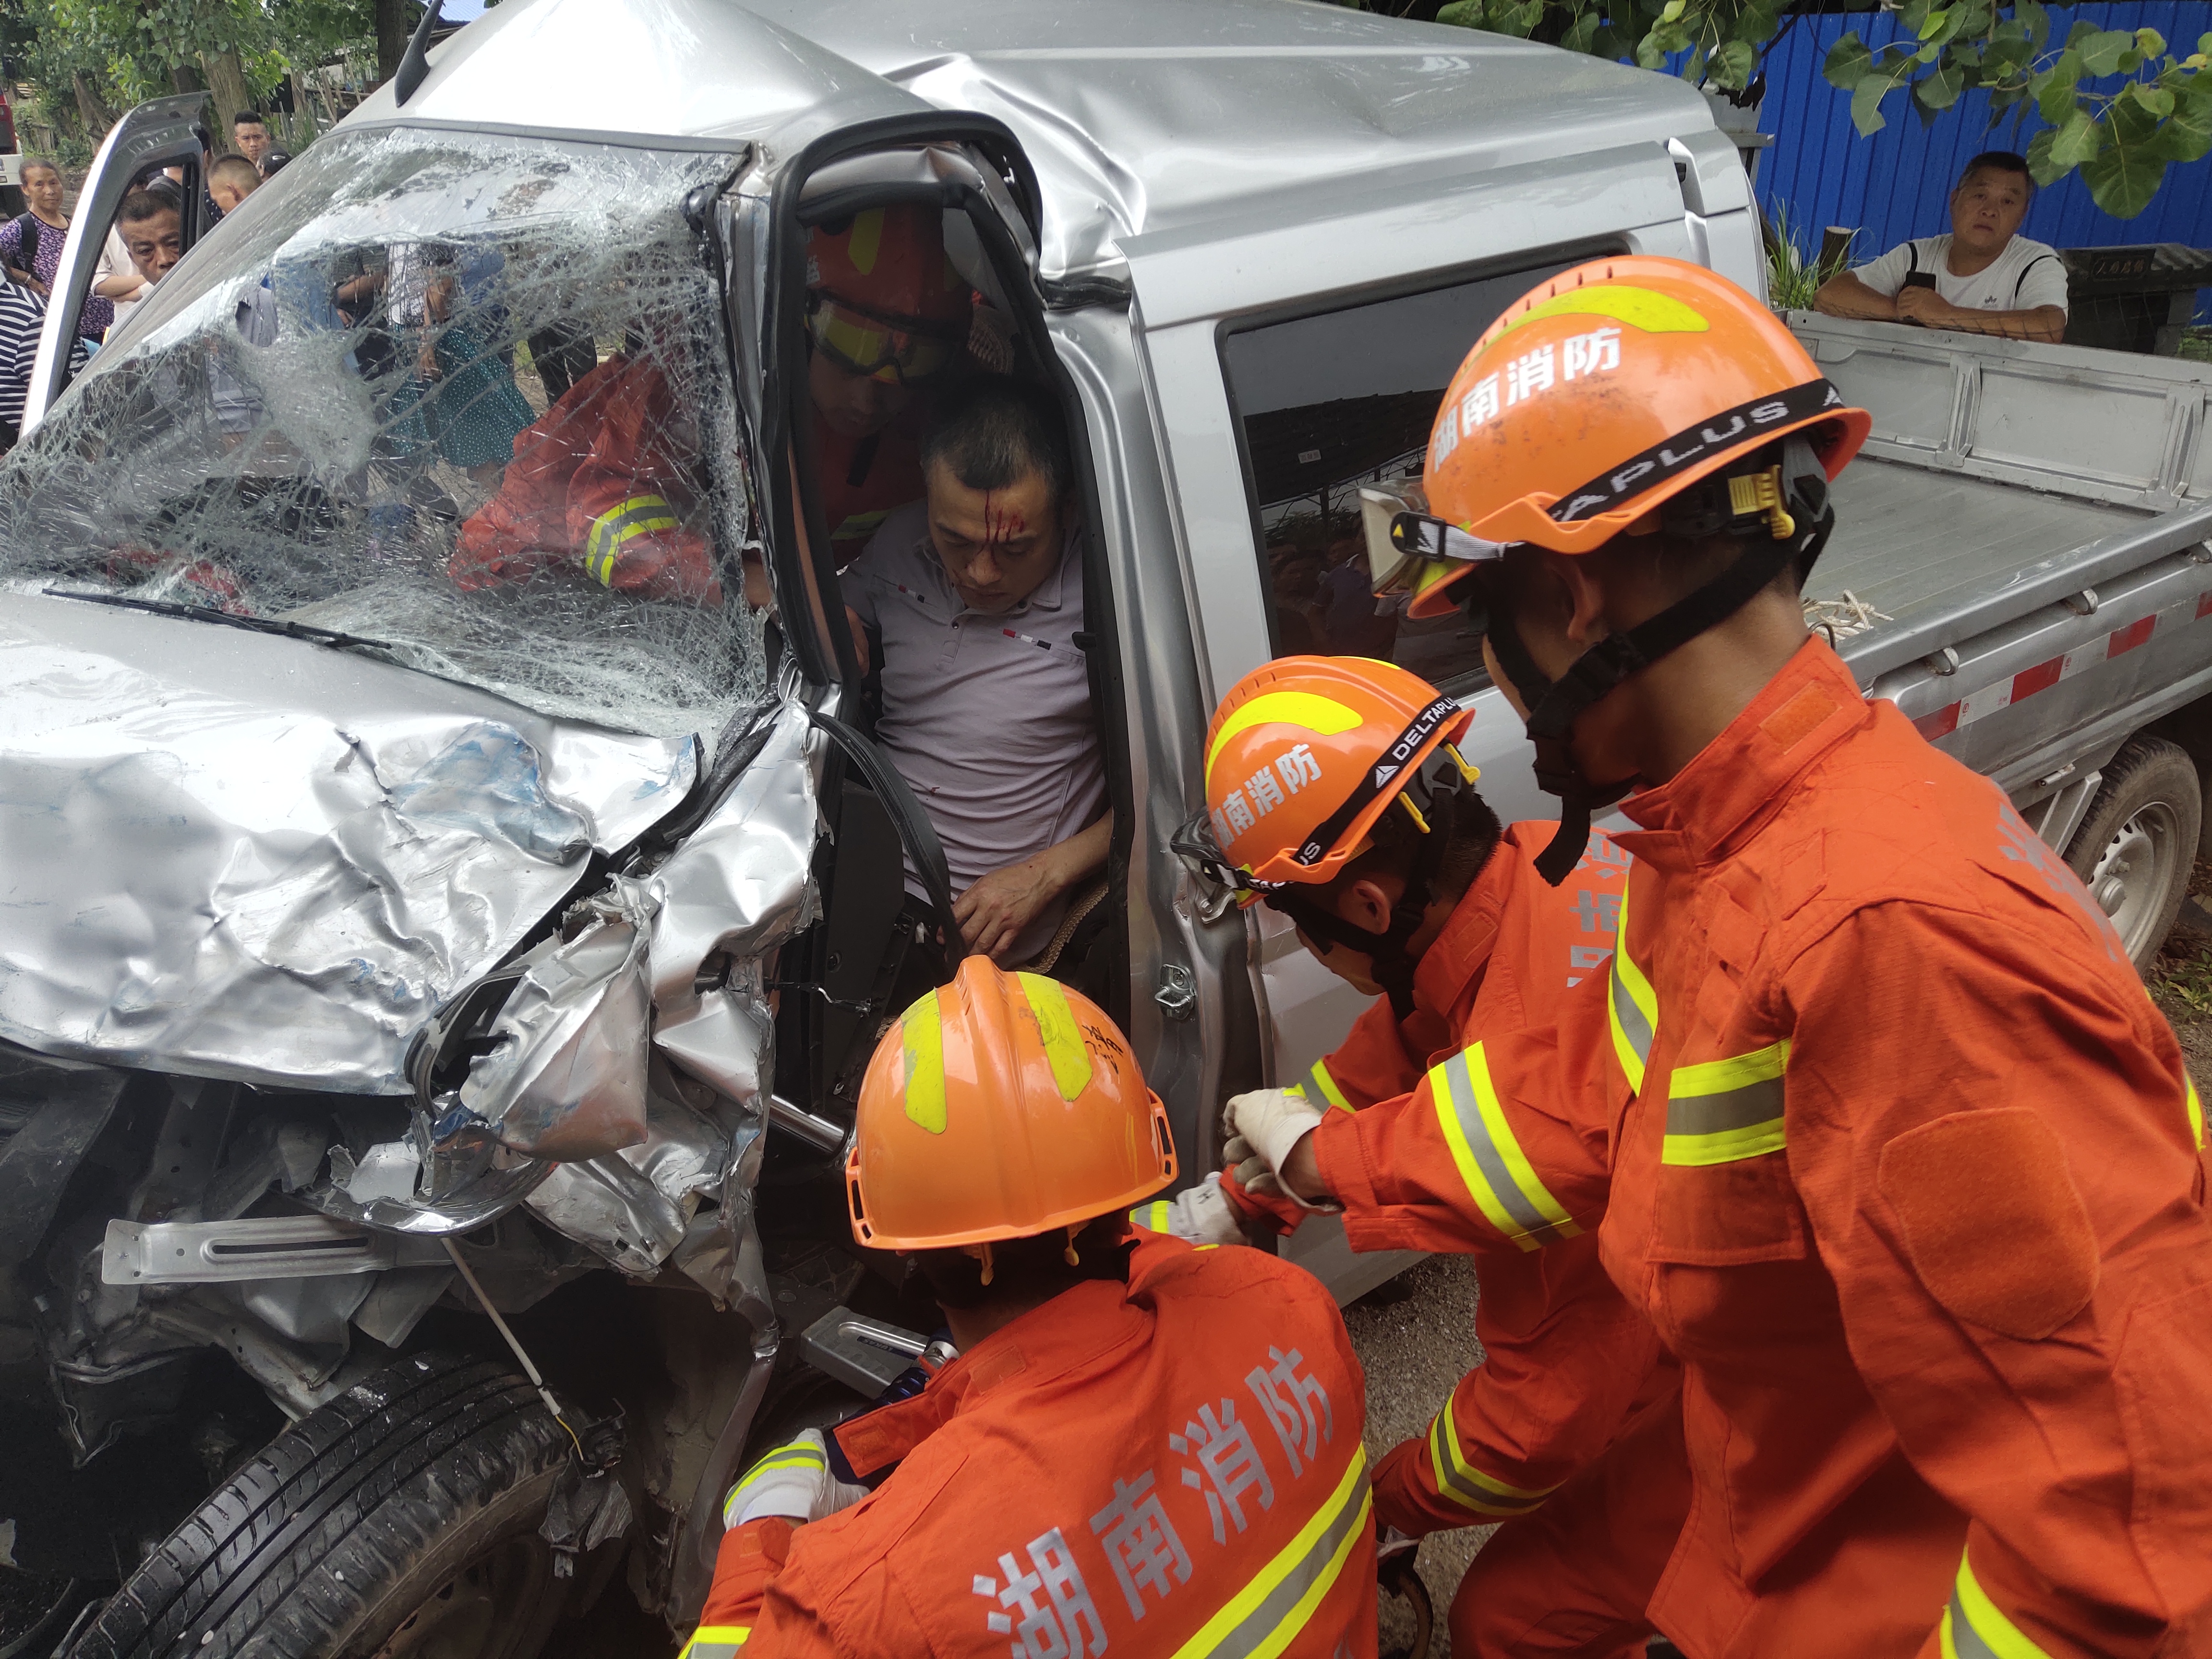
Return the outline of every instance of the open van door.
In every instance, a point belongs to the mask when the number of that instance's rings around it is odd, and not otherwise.
[[[184,171],[181,241],[187,252],[208,228],[204,172],[209,138],[204,115],[210,94],[198,93],[160,99],[138,106],[121,118],[105,138],[81,192],[52,287],[19,429],[27,435],[71,380],[70,351],[104,245],[123,198],[148,170],[180,165]]]
[[[945,213],[948,252],[1006,327],[1015,373],[1053,386],[1066,413],[1089,535],[1085,618],[1093,690],[1116,816],[1115,844],[1108,866],[1115,957],[1103,1002],[1134,1042],[1139,1060],[1167,1101],[1185,1164],[1202,1169],[1201,1127],[1215,1103],[1200,1099],[1201,1024],[1156,1002],[1164,928],[1133,901],[1144,854],[1128,844],[1147,814],[1128,791],[1154,769],[1133,761],[1121,689],[1122,653],[1110,578],[1097,544],[1108,532],[1090,458],[1101,420],[1064,366],[1048,310],[1066,301],[1038,279],[1039,189],[1016,140],[999,121],[959,112],[925,111],[859,122],[811,141],[787,161],[753,167],[723,197],[720,210],[740,401],[748,420],[763,507],[757,533],[790,664],[852,726],[863,726],[862,677],[841,595],[830,526],[817,483],[818,459],[808,398],[808,237],[813,228],[895,202],[929,205]],[[877,974],[873,914],[898,904],[897,881],[863,901],[857,853],[822,871],[827,911],[818,957],[798,976],[817,977],[823,989],[808,1030],[780,1030],[780,1054],[813,1054],[811,1077],[779,1074],[792,1087],[811,1086],[836,1116],[848,1110],[869,1015],[851,1006],[868,1004]],[[901,801],[903,787],[859,789],[864,768],[854,767],[840,788],[824,788],[824,813],[855,812],[857,824],[837,830],[836,844],[855,849],[874,845],[870,823],[887,813],[916,869],[928,821]]]

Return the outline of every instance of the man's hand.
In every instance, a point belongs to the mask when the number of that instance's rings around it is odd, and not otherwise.
[[[1000,962],[1034,921],[1065,890],[1049,852],[984,876],[958,896],[954,904],[954,917],[969,949]]]
[[[778,1516],[799,1524],[827,1517],[868,1497],[867,1488],[840,1480],[830,1469],[826,1440],[821,1430],[809,1428],[792,1441],[769,1452],[753,1465],[726,1497],[723,1515],[726,1532],[765,1516]]]
[[[1022,863],[985,875],[955,900],[954,918],[969,950],[981,952],[1000,963],[1027,928],[1058,897],[1099,869],[1105,862],[1112,835],[1113,816],[1110,809],[1090,826]]]
[[[1926,327],[1944,328],[1952,326],[1952,320],[1959,309],[1945,301],[1933,287],[1908,286],[1900,289],[1894,300],[1898,320],[1917,323]]]
[[[1319,1182],[1317,1164],[1306,1144],[1324,1112],[1298,1093],[1272,1088],[1232,1097],[1224,1108],[1224,1154],[1235,1163],[1237,1182],[1256,1194],[1279,1189],[1310,1208],[1320,1207],[1331,1198]],[[1304,1159],[1294,1158],[1303,1149]]]

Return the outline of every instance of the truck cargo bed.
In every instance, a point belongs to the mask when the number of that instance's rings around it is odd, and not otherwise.
[[[1807,586],[1808,598],[1835,598],[1848,591],[1893,619],[1879,630],[1918,630],[1927,620],[1974,611],[2057,559],[2157,517],[2148,510],[2081,501],[2017,486],[1870,458],[1850,466],[1833,485],[1838,526]]]

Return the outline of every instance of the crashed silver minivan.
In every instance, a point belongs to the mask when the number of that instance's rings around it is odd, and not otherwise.
[[[1267,911],[1241,912],[1166,848],[1199,799],[1199,741],[1216,694],[1269,656],[1363,641],[1478,707],[1474,751],[1501,813],[1545,810],[1463,624],[1336,614],[1323,591],[1361,486],[1414,466],[1438,392],[1480,329],[1537,278],[1606,251],[1674,254],[1761,283],[1745,176],[1701,98],[1678,83],[1534,46],[1289,0],[896,5],[878,0],[507,0],[391,84],[212,230],[187,177],[187,256],[79,374],[62,350],[121,194],[151,167],[200,164],[199,100],[146,105],[112,133],[80,204],[20,444],[0,479],[0,1517],[15,1565],[53,1584],[52,1635],[73,1654],[528,1654],[614,1591],[680,1627],[704,1595],[726,1487],[748,1447],[871,1398],[914,1360],[934,1314],[848,1233],[839,1176],[855,1088],[903,958],[902,862],[948,926],[951,896],[924,816],[870,738],[802,415],[806,228],[892,201],[934,205],[954,264],[1002,322],[1012,368],[1054,388],[1079,439],[1091,671],[1115,806],[1109,1003],[1170,1111],[1186,1173],[1209,1166],[1224,1093],[1297,1073],[1340,1039],[1359,1006]],[[697,524],[721,574],[707,599],[641,599],[562,569],[507,586],[466,580],[455,537],[499,475],[482,457],[546,407],[560,358],[650,355],[694,434]],[[1396,1270],[1310,1226],[1293,1247],[1348,1298]],[[767,571],[774,606],[741,603],[748,560]]]

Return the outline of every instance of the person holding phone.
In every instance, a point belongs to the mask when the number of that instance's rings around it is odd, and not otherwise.
[[[1895,321],[2012,338],[2057,343],[2063,338],[2068,313],[2067,274],[2055,249],[2017,234],[2034,190],[2025,158],[2014,153],[1990,150],[1970,160],[1949,200],[1951,234],[1909,240],[1854,270],[1841,272],[1824,284],[1815,297],[1814,308],[1832,316]]]

